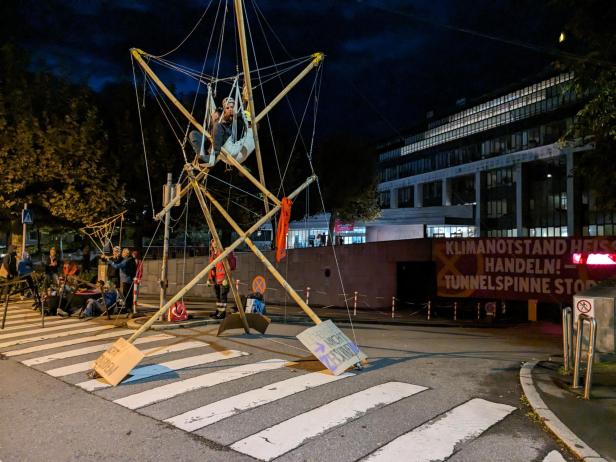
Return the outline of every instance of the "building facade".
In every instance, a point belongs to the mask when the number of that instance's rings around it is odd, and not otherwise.
[[[580,151],[591,149],[589,145],[558,142],[573,125],[574,117],[581,104],[571,89],[572,73],[565,73],[520,87],[483,101],[443,118],[429,122],[426,127],[400,140],[385,143],[379,147],[379,193],[383,213],[380,219],[367,227],[367,235],[384,233],[397,227],[397,238],[413,238],[422,228],[426,237],[520,237],[597,236],[614,234],[614,215],[597,212],[591,193],[571,175]]]

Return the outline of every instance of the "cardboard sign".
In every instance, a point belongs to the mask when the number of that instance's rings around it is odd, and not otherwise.
[[[115,386],[121,382],[125,377],[143,358],[144,354],[133,345],[122,338],[120,338],[94,362],[94,370],[104,378],[110,385]]]
[[[315,356],[319,361],[335,375],[339,375],[352,366],[367,358],[359,349],[331,320],[327,320],[300,333],[297,337]]]

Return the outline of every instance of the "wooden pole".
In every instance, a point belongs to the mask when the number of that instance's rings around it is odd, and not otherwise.
[[[166,304],[166,293],[168,282],[168,269],[167,271],[168,264],[169,242],[169,231],[171,215],[171,210],[168,208],[165,215],[165,222],[163,246],[163,251],[160,281],[160,301],[159,308]],[[172,174],[168,172],[163,208],[171,202],[172,184]]]
[[[166,204],[160,212],[154,216],[154,220],[159,220],[163,218],[167,212],[169,210],[177,204],[186,194],[192,187],[189,183],[184,188],[180,188],[180,191],[174,194],[170,202]],[[199,181],[202,177],[206,175],[208,171],[206,170],[202,170],[195,176],[195,180]],[[184,169],[192,169],[192,164],[187,164]]]
[[[152,79],[154,82],[169,99],[182,113],[194,127],[202,133],[212,142],[212,135],[204,129],[204,128],[192,115],[177,99],[151,69],[143,59],[141,55],[145,53],[141,50],[133,48],[131,52],[139,64]],[[265,186],[264,181],[258,180],[245,168],[223,148],[221,148],[221,155],[225,156],[226,160],[234,166],[265,195],[264,200],[265,202],[267,197],[277,205],[281,204],[278,198],[269,191]],[[266,212],[269,211],[269,204],[265,206]],[[256,135],[254,127],[252,132]],[[156,216],[161,217],[162,212]]]
[[[163,306],[146,321],[127,341],[132,343],[151,327],[159,316],[169,309],[173,304],[179,300],[200,281],[201,281],[216,264],[224,259],[249,236],[255,232],[265,223],[280,210],[281,206],[275,206],[244,233],[241,233],[238,238],[217,257],[204,268]],[[288,196],[291,199],[295,197],[306,188],[310,184],[316,180],[316,176],[312,175],[304,183]]]
[[[301,297],[288,283],[272,264],[254,244],[249,237],[245,237],[245,242],[257,257],[265,266],[291,297],[313,321],[316,325],[321,323],[320,319]],[[243,231],[240,227],[227,212],[223,206],[206,190],[204,192],[206,196],[229,223],[237,233],[241,235],[245,233]]]
[[[206,203],[199,183],[192,179],[192,174],[188,173],[190,178],[198,200],[210,231],[211,235],[215,242],[218,250],[222,252],[223,247],[214,222]],[[238,309],[243,326],[246,333],[250,332],[249,326],[246,318],[239,293],[234,283],[230,266],[226,257],[222,262],[224,267],[226,279]]]
[[[243,4],[242,0],[234,0],[240,48],[244,77],[244,83],[246,87],[248,99],[248,109],[252,117],[256,115],[253,96],[248,55],[244,22]],[[260,182],[265,187],[265,178],[258,134],[258,123],[256,117],[251,123],[255,145],[255,150]],[[269,204],[264,196],[264,205],[266,214],[269,210]]]
[[[313,54],[313,60],[274,98],[257,116],[253,118],[253,123],[257,123],[285,96],[313,69],[317,67],[324,60],[324,53],[318,52]]]

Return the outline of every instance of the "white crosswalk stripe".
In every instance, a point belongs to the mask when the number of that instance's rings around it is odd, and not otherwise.
[[[174,417],[166,419],[165,422],[187,431],[194,431],[200,429],[244,411],[264,405],[298,393],[346,378],[354,376],[354,373],[346,373],[335,376],[327,371],[320,371],[306,374],[270,384],[263,387],[245,392],[184,413]]]
[[[175,352],[185,351],[191,349],[204,347],[208,345],[207,343],[196,341],[190,341],[188,342],[178,343],[162,347],[158,347],[144,352],[147,357],[157,356]],[[93,368],[93,360],[83,362],[53,369],[44,371],[48,374],[55,377],[59,377],[81,372],[87,371]],[[143,343],[145,342],[138,342],[138,340],[147,340],[148,338],[138,339],[135,344]]]
[[[40,333],[45,332],[52,332],[61,330],[72,327],[77,324],[92,325],[92,323],[84,323],[77,319],[70,319],[62,322],[62,325],[49,327],[40,327],[40,325],[35,325],[36,328],[23,331],[16,332],[12,332],[5,334],[0,332],[0,340],[2,340]],[[13,329],[9,328],[8,331]]]
[[[562,455],[557,451],[556,450],[552,450],[551,452],[547,454],[545,458],[544,457],[543,462],[566,462],[566,461]]]
[[[58,338],[75,335],[90,332],[113,329],[116,326],[106,325],[98,326],[82,329],[70,330],[66,331],[50,333],[36,337],[31,337],[13,340],[6,342],[0,343],[0,349],[12,346],[25,344],[37,342],[51,339]]]
[[[388,382],[344,397],[275,425],[232,444],[231,448],[237,451],[261,460],[268,461],[280,456],[296,448],[310,438],[317,436],[332,428],[358,418],[374,408],[390,404],[425,390],[425,387],[401,382]]]
[[[41,319],[41,315],[31,311],[29,314],[22,314],[10,315],[6,317],[5,326],[13,324],[21,323],[26,322],[34,322]],[[53,319],[61,319],[60,317],[52,316],[46,316],[45,321]],[[2,317],[0,314],[0,326]]]
[[[477,398],[469,401],[401,436],[381,448],[364,460],[371,461],[413,460],[415,462],[445,460],[453,454],[457,444],[463,441],[475,438],[515,410],[517,408],[507,405],[488,401]],[[412,454],[409,460],[409,448],[413,448]]]
[[[125,335],[134,333],[134,331],[129,329],[119,329],[119,328],[109,332],[104,332],[96,335],[84,337],[80,337],[59,342],[34,346],[21,349],[8,351],[2,354],[8,357],[25,355],[27,354],[36,353],[79,344],[119,337]]]
[[[3,333],[10,331],[16,331],[20,329],[37,328],[42,328],[40,321],[37,323],[37,319],[30,320],[25,324],[17,325],[13,325],[4,329],[0,330],[0,338],[4,338]],[[55,320],[45,320],[45,329],[48,330],[47,327],[62,324],[64,325],[74,323],[80,321],[77,319],[68,320],[60,319]]]
[[[209,387],[223,383],[239,379],[265,371],[269,371],[281,368],[289,365],[289,362],[281,359],[269,359],[260,362],[238,366],[206,374],[154,388],[146,391],[115,400],[114,402],[128,408],[133,409],[139,408],[180,395],[187,392]]]
[[[114,342],[106,343],[70,350],[58,352],[21,361],[25,365],[29,366],[38,365],[58,360],[71,358],[73,357],[80,356],[95,352],[104,351],[108,349]],[[146,337],[140,338],[135,341],[135,344],[149,343],[168,339],[173,337],[165,334],[159,334]]]
[[[120,385],[142,382],[137,391],[123,397],[120,391],[113,396],[114,403],[133,410],[140,409],[194,392],[184,403],[199,399],[201,390],[236,381],[237,394],[207,404],[196,402],[191,409],[180,414],[168,412],[158,418],[184,431],[193,432],[212,426],[215,435],[217,422],[224,426],[224,420],[290,397],[355,376],[351,371],[336,377],[327,371],[310,372],[255,388],[250,379],[257,374],[281,369],[296,364],[286,359],[273,358],[224,368],[215,367],[214,371],[179,380],[176,373],[171,380],[165,374],[245,356],[250,353],[236,350],[213,351],[209,352],[135,367]],[[427,390],[424,386],[401,382],[386,382],[349,394],[325,404],[315,403],[315,407],[274,425],[265,423],[254,429],[255,433],[229,445],[231,449],[259,460],[269,461],[294,451],[334,428],[367,416],[378,408],[384,407]],[[28,367],[41,366],[41,371],[51,376],[60,378],[92,369],[93,358],[84,362],[85,356],[107,350],[115,338],[135,332],[129,329],[55,317],[46,317],[46,328],[40,328],[30,309],[23,311],[33,318],[11,321],[10,327],[0,333],[0,349],[36,342],[50,342],[6,351],[2,354],[11,357],[40,354],[20,361]],[[456,451],[465,451],[462,446],[479,437],[491,427],[510,415],[516,407],[475,398],[453,408],[413,429],[399,429],[406,432],[386,444],[374,442],[374,446],[366,448],[364,461],[385,461],[404,460],[417,462],[449,459]],[[135,345],[149,345],[144,354],[148,357],[161,356],[210,346],[205,342],[159,332],[136,340]],[[90,393],[110,387],[103,379],[82,381],[76,385]],[[542,462],[561,462],[565,460],[558,451],[551,451]],[[43,368],[54,361],[63,361],[61,367]],[[155,410],[173,409],[171,400],[168,406]],[[63,336],[71,336],[68,340],[53,341]],[[155,341],[164,343],[152,346]]]
[[[238,357],[248,355],[248,353],[235,350],[225,350],[223,351],[184,358],[172,361],[138,367],[131,371],[131,376],[123,381],[122,385],[179,370]],[[112,385],[97,379],[76,384],[80,387],[88,391],[93,391],[109,387]]]

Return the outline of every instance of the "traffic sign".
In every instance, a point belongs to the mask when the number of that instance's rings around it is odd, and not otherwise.
[[[255,293],[259,293],[264,294],[267,288],[266,283],[266,281],[264,277],[260,275],[258,275],[253,279],[252,284],[252,291]]]
[[[33,223],[33,219],[32,210],[30,209],[23,209],[22,212],[22,224],[32,225]]]
[[[581,299],[577,301],[576,306],[577,311],[581,314],[586,314],[590,313],[593,307],[592,301],[584,299]]]

